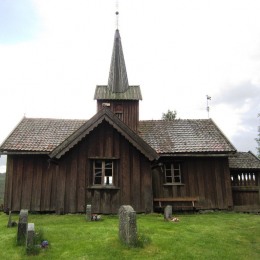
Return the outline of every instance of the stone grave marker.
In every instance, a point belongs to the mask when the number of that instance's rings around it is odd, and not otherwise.
[[[129,205],[124,205],[119,208],[119,239],[124,243],[128,245],[133,246],[137,244],[138,240],[137,232],[136,213],[133,208]]]
[[[13,212],[9,211],[9,215],[7,227],[12,227],[12,213]]]
[[[164,209],[164,218],[165,220],[169,220],[172,219],[172,206],[171,205],[167,205]]]
[[[17,244],[20,245],[25,245],[27,232],[28,220],[28,210],[22,209],[20,212],[18,225],[17,238]]]
[[[91,205],[87,204],[89,205],[86,205],[86,219],[87,221],[91,221],[92,217],[92,212]]]
[[[8,228],[17,226],[17,225],[16,221],[13,221],[12,218],[12,213],[13,212],[9,211],[8,223],[7,226]]]
[[[27,248],[33,246],[34,246],[34,241],[35,231],[35,227],[34,223],[28,223],[27,231],[26,242],[26,246]]]

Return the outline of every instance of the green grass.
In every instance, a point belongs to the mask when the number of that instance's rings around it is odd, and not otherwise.
[[[102,216],[102,221],[92,222],[85,222],[85,215],[39,215],[29,214],[29,222],[35,223],[35,227],[41,229],[44,233],[45,238],[50,242],[50,247],[46,250],[42,250],[38,256],[25,256],[25,247],[17,247],[15,243],[17,227],[11,228],[7,228],[8,216],[0,212],[0,259],[117,259],[251,259],[260,259],[260,216],[251,214],[227,213],[196,214],[188,215],[179,215],[180,222],[175,223],[171,222],[165,222],[162,215],[153,214],[137,216],[138,233],[142,239],[148,237],[148,242],[142,247],[130,248],[120,243],[118,237],[118,216]],[[18,215],[14,215],[13,219],[18,221]]]
[[[0,174],[0,205],[4,203],[4,196],[5,182],[5,175],[7,174]]]

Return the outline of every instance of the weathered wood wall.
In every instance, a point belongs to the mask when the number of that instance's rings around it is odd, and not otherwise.
[[[248,189],[250,188],[232,188],[233,192],[234,207],[235,206],[245,206],[256,205],[260,205],[259,192],[260,189],[258,188],[252,189],[254,188]]]
[[[233,170],[232,169],[231,174],[233,178],[232,185],[232,189],[234,206],[244,206],[250,208],[251,205],[256,205],[260,206],[260,173],[259,171],[249,170],[251,169],[247,170],[243,169],[245,170]],[[239,175],[239,180],[238,178]]]
[[[121,101],[113,100],[98,100],[97,103],[97,109],[98,111],[102,109],[103,107],[102,103],[108,103],[110,104],[109,108],[116,114],[117,114],[120,119],[126,124],[134,131],[137,132],[139,119],[139,101],[131,100],[126,101],[126,100],[119,102]]]
[[[230,176],[228,164],[228,159],[223,157],[182,157],[173,159],[180,161],[182,166],[182,181],[183,185],[164,185],[164,173],[157,168],[157,169],[153,171],[153,187],[154,197],[199,197],[199,202],[195,204],[203,209],[227,209],[233,206],[231,186]],[[181,205],[185,205],[185,203],[178,203]]]
[[[5,199],[5,210],[19,211],[22,207],[33,211],[51,211],[68,213],[85,212],[86,204],[92,204],[93,211],[97,213],[117,213],[119,207],[124,204],[131,204],[137,212],[152,211],[152,179],[149,160],[145,157],[114,129],[109,124],[104,122],[60,159],[55,163],[48,163],[48,155],[8,155],[7,176]],[[114,181],[115,187],[111,189],[93,186],[92,162],[93,158],[115,158],[116,164],[114,175]]]

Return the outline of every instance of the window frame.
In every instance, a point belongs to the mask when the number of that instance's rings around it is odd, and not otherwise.
[[[182,163],[178,161],[173,161],[175,162],[165,162],[163,165],[164,183],[164,185],[183,185],[183,180],[182,167]]]
[[[117,117],[122,120],[123,120],[123,103],[121,102],[116,102],[114,105],[114,112]]]
[[[92,185],[95,186],[99,186],[110,187],[114,186],[114,171],[115,169],[114,160],[109,158],[97,158],[92,161],[92,170],[93,180]],[[99,179],[100,177],[100,181],[96,181],[98,177]],[[98,162],[100,165],[99,167],[97,164]],[[106,166],[109,165],[108,167]],[[111,177],[111,182],[110,180]]]

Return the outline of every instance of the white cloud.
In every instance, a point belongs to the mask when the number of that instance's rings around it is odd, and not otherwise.
[[[119,25],[130,84],[140,84],[144,100],[140,104],[140,119],[160,119],[163,112],[169,109],[177,111],[179,118],[207,118],[206,103],[206,94],[212,96],[210,115],[227,136],[234,141],[234,146],[240,146],[240,139],[233,137],[244,134],[250,144],[253,140],[253,132],[248,136],[248,129],[254,129],[253,115],[260,112],[254,98],[259,91],[260,81],[260,58],[259,54],[260,32],[260,2],[251,0],[229,1],[200,0],[196,1],[187,0],[181,1],[167,0],[160,2],[153,0],[125,0],[119,2]],[[48,0],[42,1],[34,0],[33,2],[39,25],[34,37],[12,45],[0,45],[0,67],[1,105],[2,109],[0,135],[0,143],[25,114],[29,117],[90,118],[96,111],[96,105],[93,99],[96,84],[106,84],[108,77],[115,25],[115,0],[74,0]],[[249,95],[247,102],[241,98],[245,93]],[[239,88],[247,82],[247,89]],[[250,150],[254,149],[251,143]]]

